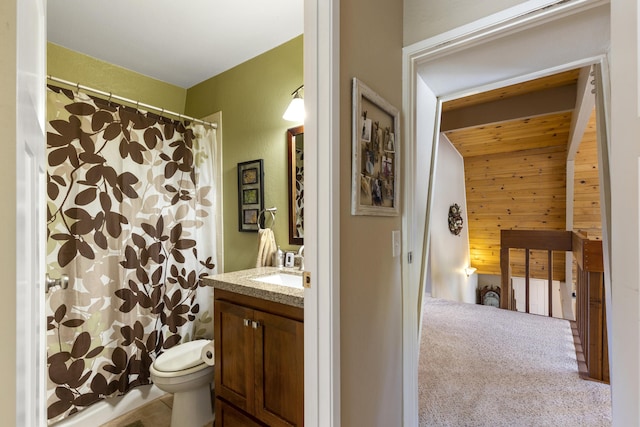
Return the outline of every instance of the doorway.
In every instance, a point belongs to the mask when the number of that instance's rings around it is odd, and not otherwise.
[[[609,39],[609,5],[593,2],[569,2],[548,7],[532,6],[526,13],[516,7],[494,15],[488,19],[406,47],[404,52],[405,70],[404,108],[406,116],[405,133],[409,142],[405,159],[407,171],[406,189],[408,202],[405,207],[407,228],[406,238],[408,248],[420,262],[405,265],[403,280],[408,291],[403,294],[404,320],[404,411],[406,424],[417,424],[417,365],[418,351],[416,337],[420,336],[421,304],[429,255],[431,201],[434,185],[432,178],[435,164],[434,139],[438,135],[443,102],[469,95],[596,63],[606,74]],[[603,207],[603,223],[606,231],[609,220]],[[609,95],[604,91],[603,96],[605,105]],[[412,241],[412,235],[424,237]]]
[[[310,271],[322,271],[314,279],[317,284],[305,293],[305,424],[310,426],[339,424],[339,366],[336,362],[339,349],[334,343],[339,342],[339,321],[336,300],[340,297],[332,288],[337,289],[338,274],[336,256],[333,249],[338,243],[338,226],[330,221],[318,227],[318,218],[333,218],[335,192],[329,191],[338,174],[338,165],[333,160],[333,146],[320,147],[314,142],[322,137],[338,143],[338,128],[335,124],[339,101],[337,90],[319,92],[318,87],[332,87],[337,78],[338,53],[335,42],[339,28],[333,24],[338,0],[319,2],[305,0],[305,69],[310,70],[305,78],[307,113],[306,132],[313,150],[308,157],[318,159],[314,164],[307,164],[306,193],[318,202],[309,204],[306,233],[312,243],[306,249],[307,266]],[[17,335],[18,357],[20,361],[16,375],[18,384],[26,386],[38,381],[40,388],[18,390],[15,395],[18,403],[16,419],[18,425],[45,425],[45,404],[42,393],[44,365],[44,325],[20,320],[41,318],[41,304],[44,273],[32,267],[43,264],[41,246],[39,259],[29,248],[17,253],[25,272],[29,272],[28,283],[37,284],[25,298],[18,298],[16,323],[27,330]],[[46,7],[42,0],[34,0],[27,2],[18,2],[17,26],[20,30],[17,36],[18,54],[23,62],[33,66],[24,70],[30,79],[18,82],[18,92],[35,111],[24,112],[20,109],[22,121],[33,119],[34,142],[37,153],[44,147],[43,122],[44,92],[45,35]],[[18,217],[23,209],[34,214],[39,201],[43,204],[44,197],[29,200],[27,195],[18,193]],[[29,97],[31,88],[40,88],[36,96]],[[21,296],[21,282],[22,278],[17,279],[17,293]],[[33,239],[23,236],[28,241],[44,242],[44,239]],[[35,228],[44,229],[42,223]],[[43,222],[45,216],[39,215]]]
[[[431,232],[432,296],[476,304],[481,290],[501,288],[501,230],[579,230],[591,240],[601,240],[602,234],[596,139],[595,92],[591,67],[587,66],[448,101],[443,103],[435,171],[436,182],[431,211],[431,220],[446,224],[448,204],[454,201],[461,203],[462,227],[456,238],[446,227],[435,227]],[[574,320],[572,297],[573,256],[556,250],[552,257],[553,286],[550,293],[548,282],[550,275],[547,251],[530,251],[529,273],[525,271],[525,252],[515,249],[511,254],[511,279],[518,311]],[[529,310],[525,306],[525,276],[529,277]],[[464,275],[459,273],[466,268],[474,273]]]

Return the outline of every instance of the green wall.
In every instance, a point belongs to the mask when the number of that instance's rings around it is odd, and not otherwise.
[[[224,271],[234,271],[254,267],[257,254],[257,232],[238,232],[237,163],[258,159],[264,159],[265,207],[277,206],[278,210],[274,231],[277,244],[284,249],[298,249],[289,245],[288,222],[288,186],[287,171],[288,167],[286,133],[287,129],[300,124],[282,120],[282,115],[291,99],[291,93],[303,83],[303,36],[298,36],[288,42],[193,87],[188,89],[185,114],[195,117],[203,117],[222,110],[223,165],[224,243]]]
[[[47,74],[55,77],[103,91],[112,93],[122,97],[164,109],[175,113],[184,114],[184,108],[186,100],[187,90],[183,88],[158,80],[62,47],[52,43],[47,43]]]
[[[291,98],[291,93],[303,83],[303,36],[301,35],[271,50],[207,80],[187,90],[49,43],[47,55],[47,74],[178,113],[199,118],[222,110],[223,165],[224,271],[233,271],[254,267],[257,254],[257,232],[238,232],[237,163],[257,159],[264,159],[265,207],[277,206],[278,210],[274,231],[277,243],[284,249],[297,250],[297,246],[289,245],[288,224],[287,129],[300,124],[282,120],[282,116]]]

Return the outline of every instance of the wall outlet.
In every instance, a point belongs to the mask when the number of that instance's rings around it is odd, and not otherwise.
[[[287,252],[285,253],[285,257],[284,266],[287,267],[294,267],[294,253],[292,252]]]
[[[394,258],[399,256],[401,251],[401,234],[400,230],[393,230],[392,233],[392,255]]]

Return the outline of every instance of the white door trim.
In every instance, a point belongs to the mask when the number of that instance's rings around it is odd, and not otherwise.
[[[45,128],[46,2],[42,0],[16,1],[17,7],[17,76],[16,105],[17,109],[16,132],[16,294],[16,425],[46,426],[46,323],[44,313],[44,286],[46,235],[45,174]]]
[[[410,237],[422,228],[415,222],[421,219],[417,217],[416,212],[425,211],[425,206],[416,206],[413,200],[418,189],[430,188],[432,182],[415,182],[417,170],[414,160],[418,151],[417,140],[417,130],[419,123],[416,113],[420,99],[418,93],[425,84],[417,71],[420,64],[508,34],[608,3],[602,0],[531,0],[474,22],[408,46],[403,49],[403,109],[405,113],[405,126],[404,133],[407,137],[407,147],[405,151],[405,189],[406,193],[403,220],[403,227],[405,231],[403,238],[407,243],[405,253],[413,253],[413,264],[403,258],[403,425],[407,426],[418,425],[418,375],[419,329],[421,317],[421,286],[425,281],[422,255],[427,255],[428,251],[426,244],[429,234],[428,207],[423,239]],[[449,94],[439,96],[433,109],[435,113],[433,126],[434,130],[433,139],[438,135],[440,104]],[[576,66],[606,61],[604,56],[589,58],[570,64],[559,64],[557,69],[568,69],[568,65]],[[420,121],[429,121],[429,117],[420,117]],[[504,86],[505,82],[492,85],[496,87]],[[527,78],[536,78],[532,74]]]
[[[308,239],[305,251],[307,269],[313,274],[313,287],[305,291],[305,426],[340,426],[340,364],[339,245],[339,9],[339,0],[305,0],[305,36],[304,47],[306,120],[305,125],[305,150],[309,151],[308,159],[316,159],[316,162],[307,162],[305,174],[307,214],[305,227]],[[46,402],[30,399],[20,403],[22,408],[18,411],[24,414],[45,413]],[[25,310],[28,318],[42,318],[42,310],[29,308],[37,297],[23,299]],[[37,367],[33,366],[30,372],[17,372],[17,383],[28,384]],[[18,24],[26,27],[34,22],[36,16],[32,15],[19,17]],[[45,19],[37,22],[40,26],[38,34],[45,36]],[[37,339],[32,335],[18,337],[19,343]],[[45,50],[44,46],[36,53],[44,59]],[[46,425],[42,423],[18,422],[25,425]],[[44,89],[44,69],[40,80]],[[44,96],[40,100],[44,112]]]
[[[305,0],[304,46],[305,124],[305,266],[312,275],[312,287],[305,290],[305,426],[340,426],[340,293],[339,281],[340,265],[339,238],[340,234],[339,211],[339,129],[339,0]]]

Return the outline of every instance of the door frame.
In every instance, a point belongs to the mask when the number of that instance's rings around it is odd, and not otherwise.
[[[339,159],[340,139],[339,76],[340,0],[305,0],[304,44],[305,124],[305,267],[312,275],[311,288],[305,289],[304,338],[305,368],[305,426],[340,426],[340,255],[339,186],[340,182]]]
[[[458,93],[435,95],[419,73],[420,64],[459,52],[494,39],[609,3],[601,0],[529,0],[521,4],[409,46],[403,48],[403,109],[405,113],[404,133],[407,139],[405,154],[405,200],[403,222],[405,249],[409,256],[403,260],[403,384],[403,415],[404,425],[418,425],[419,404],[418,397],[418,364],[422,311],[423,290],[426,282],[430,235],[429,214],[431,204],[436,141],[438,136],[442,102],[462,95]],[[572,62],[556,64],[557,71],[592,64],[600,64],[604,69],[608,68],[607,51],[599,55]],[[476,89],[488,90],[519,82],[511,78],[508,82],[492,82]],[[549,67],[521,77],[523,81],[549,74]],[[603,206],[603,229],[610,217],[604,217],[607,207]],[[612,325],[608,322],[609,337],[613,338]],[[605,272],[609,284],[610,272]],[[609,101],[607,92],[605,102]],[[429,190],[424,194],[425,186]],[[418,110],[423,114],[418,117]]]
[[[304,29],[305,106],[308,114],[305,123],[305,137],[311,153],[308,157],[317,161],[307,163],[305,173],[307,205],[306,232],[309,238],[305,250],[307,268],[313,275],[313,285],[305,294],[305,426],[340,426],[339,267],[339,127],[339,0],[304,0]],[[24,299],[18,298],[16,324],[21,325],[22,319],[40,318],[39,326],[31,323],[30,332],[16,336],[17,357],[21,359],[23,350],[45,355],[45,338],[42,293],[39,286]],[[20,10],[16,19],[17,27],[30,30],[17,34],[17,46],[23,45],[28,35],[41,39],[41,45],[33,52],[25,51],[27,63],[39,61],[46,65],[46,4],[40,0],[33,0],[42,16],[36,10],[20,7],[24,2],[16,2]],[[16,421],[21,425],[46,425],[46,396],[40,392],[38,397],[25,397],[16,389],[17,411]],[[43,379],[45,368],[29,362],[16,369],[16,384],[46,383]],[[38,202],[18,199],[16,212],[20,216],[21,208],[35,213]],[[41,147],[44,151],[44,96],[36,97],[41,115]],[[18,252],[17,270],[25,271],[33,266]],[[45,73],[44,68],[35,77],[40,83],[44,95]],[[36,282],[41,285],[44,281],[44,267],[37,269]],[[21,281],[18,277],[16,284],[17,295],[21,295]],[[45,241],[39,241],[39,252],[44,255]],[[25,239],[17,226],[17,240]],[[38,421],[31,422],[33,414],[37,414]],[[22,89],[18,81],[17,92]]]
[[[45,169],[45,119],[46,17],[46,2],[42,0],[21,0],[16,2],[17,9],[16,24],[17,79],[16,84],[16,171],[15,175],[16,193],[15,211],[16,215],[15,233],[16,299],[16,368],[15,373],[16,425],[46,425],[46,320],[44,314],[44,292],[46,234]]]

